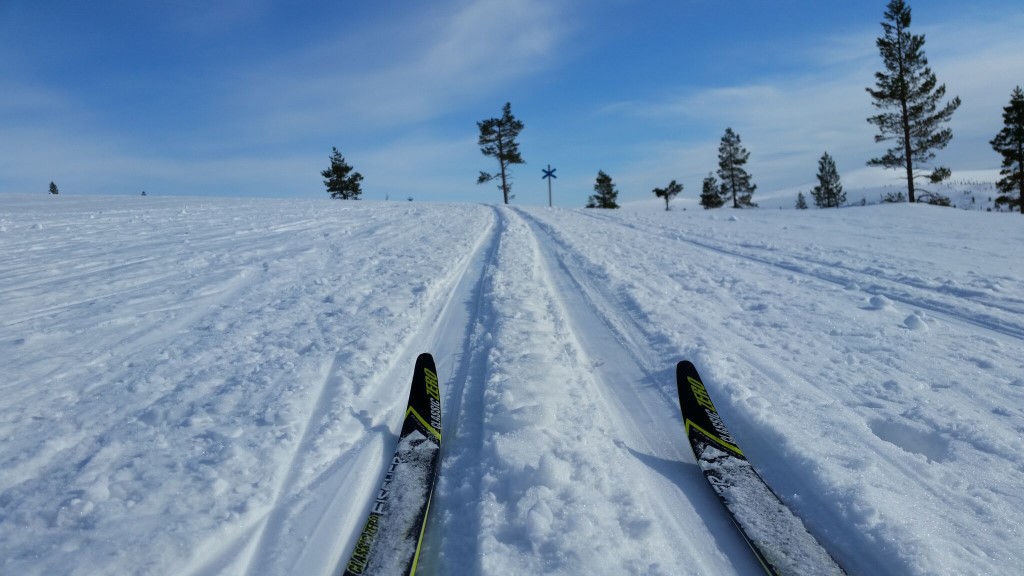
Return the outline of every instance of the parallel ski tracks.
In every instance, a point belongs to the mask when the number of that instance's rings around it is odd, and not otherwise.
[[[335,375],[338,359],[335,358],[325,377],[319,384],[312,410],[302,429],[300,438],[287,466],[287,471],[276,491],[275,501],[268,514],[261,519],[257,542],[250,557],[245,573],[250,575],[264,572],[273,560],[274,548],[273,544],[281,538],[291,516],[295,514],[295,510],[279,501],[288,496],[294,494],[298,479],[302,473],[302,462],[305,454],[309,453],[317,425],[330,413],[334,406],[336,393],[329,384],[331,377]]]
[[[464,496],[480,494],[480,478],[476,472],[482,446],[485,379],[490,348],[485,335],[493,317],[493,308],[486,295],[497,260],[497,255],[507,223],[505,213],[495,207],[493,223],[454,290],[451,302],[436,323],[437,329],[431,339],[438,363],[439,377],[444,384],[442,400],[444,435],[440,473],[423,546],[421,564],[427,573],[441,573],[442,566],[451,563],[446,558],[459,557],[478,558],[478,539],[480,520],[475,498]],[[443,535],[439,535],[438,525],[455,523],[459,530]],[[452,334],[461,334],[461,338],[453,339]]]
[[[622,446],[649,472],[648,485],[664,484],[666,489],[649,495],[663,525],[673,526],[681,533],[692,528],[693,517],[700,517],[708,529],[706,536],[690,536],[675,543],[691,557],[692,566],[708,572],[752,570],[757,565],[745,553],[745,546],[705,485],[698,470],[682,463],[691,463],[672,391],[672,370],[680,351],[665,335],[649,331],[640,310],[625,296],[596,281],[587,261],[543,219],[523,209],[495,207],[492,221],[463,262],[442,284],[450,286],[449,295],[424,314],[420,326],[395,347],[394,362],[378,380],[405,379],[408,365],[418,352],[431,351],[435,356],[441,381],[445,445],[442,450],[441,470],[419,564],[426,573],[451,567],[451,558],[479,558],[480,515],[475,497],[481,492],[480,472],[488,359],[493,347],[487,333],[496,321],[496,309],[488,294],[503,238],[511,222],[522,219],[534,235],[542,278],[568,320],[570,333],[587,365],[574,368],[592,374],[607,405],[620,407],[616,420],[623,426]],[[269,513],[236,532],[237,537],[221,546],[194,574],[205,574],[215,567],[238,566],[240,554],[247,574],[263,573],[273,560],[273,543],[288,528],[292,504],[280,500],[294,493],[315,424],[326,416],[336,401],[331,368],[326,370],[310,415]],[[651,231],[600,215],[586,214],[642,233],[659,241],[684,244],[846,287],[850,278],[832,278],[768,258],[688,238],[659,229]],[[750,367],[774,379],[800,378],[774,362],[757,360],[764,351],[745,343],[737,351],[750,359]],[[359,458],[365,470],[377,470],[374,460],[385,458],[387,450],[376,452],[366,443],[353,449],[345,458]],[[350,551],[352,540],[341,537],[335,541],[340,561]],[[969,322],[1006,336],[1017,337],[1013,330]],[[337,484],[329,470],[318,476],[317,482]],[[695,333],[714,331],[715,327],[701,326]],[[480,568],[459,566],[470,575]],[[908,295],[907,304],[913,307],[916,300]],[[802,481],[813,489],[813,479]],[[377,486],[373,477],[365,485]],[[355,538],[359,526],[350,527]]]
[[[666,340],[665,335],[652,333],[645,329],[643,319],[638,317],[629,295],[615,293],[608,287],[578,279],[586,276],[585,268],[590,264],[585,258],[574,255],[574,249],[560,238],[555,229],[537,217],[527,216],[547,239],[552,251],[553,260],[557,260],[567,276],[576,283],[578,292],[603,319],[611,332],[617,334],[622,344],[639,366],[659,366],[645,369],[649,377],[667,404],[677,411],[677,400],[672,394],[674,388],[667,388],[658,384],[672,381],[671,369],[679,358],[679,350]],[[778,382],[792,381],[800,376],[771,362],[758,360],[764,353],[754,345],[744,343],[744,338],[732,337],[727,340],[735,343],[735,353],[756,370]],[[837,512],[828,505],[828,500],[819,496],[823,491],[812,478],[803,477],[796,482],[807,486],[814,492],[803,495],[805,506],[819,510],[827,510],[836,520],[835,525],[842,525]],[[714,344],[705,339],[715,340],[713,334],[722,328],[708,325],[698,317],[693,317],[697,325],[683,327],[694,341],[688,348],[697,350]],[[716,504],[700,513],[703,518],[726,518],[726,514]],[[733,550],[732,557],[752,557],[744,544]],[[680,421],[679,436],[668,440],[679,446],[686,445]],[[821,535],[822,526],[807,525],[823,542],[829,541]],[[695,485],[689,494],[707,493],[707,486]],[[818,401],[823,406],[834,401],[822,392]],[[687,451],[681,459],[690,462],[693,456]],[[609,223],[630,226],[609,218]],[[620,402],[629,402],[620,392]],[[733,529],[730,523],[727,528],[731,533]],[[703,482],[698,472],[694,475]]]
[[[574,372],[597,374],[605,389],[594,390],[607,406],[621,406],[620,415],[607,415],[623,426],[619,448],[631,455],[651,483],[666,488],[647,495],[666,534],[692,531],[694,518],[701,518],[710,532],[683,537],[672,544],[677,550],[690,548],[683,556],[694,571],[708,573],[748,572],[757,564],[743,553],[746,547],[708,490],[695,466],[689,475],[685,462],[692,462],[680,427],[677,431],[665,423],[679,420],[676,401],[665,395],[660,380],[672,384],[671,361],[660,370],[661,353],[641,352],[650,345],[656,348],[638,320],[613,313],[610,295],[596,292],[562,260],[564,247],[548,248],[555,238],[542,234],[539,222],[520,210],[503,207],[494,208],[494,221],[455,286],[449,302],[432,315],[435,329],[429,334],[413,340],[434,351],[443,387],[444,433],[441,468],[419,565],[426,573],[451,571],[457,559],[480,558],[481,512],[479,508],[483,439],[487,434],[483,418],[489,358],[493,350],[490,333],[499,319],[491,295],[499,251],[511,223],[520,220],[530,228],[537,251],[540,278],[566,321],[572,343],[566,345],[584,351],[584,365],[574,367]],[[581,336],[578,326],[596,327],[600,321],[603,326],[598,335]],[[478,564],[457,566],[459,573],[476,574],[482,567]],[[581,307],[595,309],[587,318],[579,318]],[[589,345],[597,345],[599,354],[585,355]],[[643,402],[635,400],[636,392],[649,399]],[[608,350],[617,350],[613,358],[606,357]],[[643,415],[633,414],[639,405]]]
[[[514,214],[526,222],[534,234],[551,292],[556,295],[575,336],[575,344],[589,362],[598,367],[593,373],[600,386],[595,391],[610,406],[616,406],[613,416],[623,434],[620,447],[629,452],[648,476],[647,483],[665,488],[646,494],[659,518],[658,523],[666,534],[678,534],[672,545],[695,573],[747,573],[758,569],[742,540],[705,485],[698,469],[687,465],[694,461],[686,446],[677,400],[670,393],[674,380],[673,369],[679,351],[644,328],[644,323],[606,287],[587,278],[586,264],[573,249],[562,241],[548,224],[524,210],[516,209]],[[703,522],[708,532],[694,532],[693,527]]]
[[[303,565],[320,566],[323,557],[335,558],[337,572],[343,567],[361,527],[359,523],[365,516],[362,503],[370,502],[370,492],[380,485],[378,476],[384,473],[383,463],[394,450],[385,440],[392,434],[390,418],[384,418],[377,426],[369,419],[353,413],[366,429],[357,442],[348,447],[340,460],[310,479],[307,455],[313,452],[323,427],[344,403],[338,383],[343,358],[338,354],[322,371],[323,377],[316,385],[312,406],[299,431],[299,437],[265,514],[255,517],[246,525],[236,527],[234,538],[212,544],[211,549],[198,554],[201,560],[186,572],[196,576],[226,571],[250,575],[276,573],[280,570],[301,570]],[[496,236],[493,223],[482,234],[463,262],[441,279],[441,292],[449,294],[423,314],[420,324],[396,344],[389,367],[364,386],[389,388],[392,381],[407,381],[409,367],[419,352],[437,350],[435,344],[443,344],[442,334],[460,321],[458,311],[466,290],[461,287],[472,282],[481,254],[492,252]],[[299,524],[316,528],[305,539],[305,548],[289,550],[287,558],[281,555],[280,544],[294,527]],[[342,490],[341,486],[360,486],[365,495]],[[446,406],[443,421],[452,422],[451,408]],[[348,477],[357,472],[365,473],[358,479]],[[438,363],[443,381],[448,382]],[[404,395],[395,404],[406,402]],[[347,349],[344,343],[339,343],[339,349]]]
[[[942,295],[928,295],[925,288],[882,278],[877,278],[865,272],[844,268],[849,277],[824,275],[795,264],[685,237],[679,231],[660,228],[649,230],[608,215],[583,212],[584,216],[600,220],[610,226],[621,226],[651,239],[650,245],[662,250],[672,250],[672,244],[689,246],[739,262],[748,263],[805,277],[815,282],[837,285],[848,290],[853,284],[870,294],[882,294],[910,310],[922,310],[953,325],[960,325],[987,333],[996,339],[1019,342],[1024,329],[1011,322],[992,321],[990,315],[978,320],[968,315],[964,309],[941,305]],[[763,349],[751,342],[733,326],[710,326],[698,315],[690,318],[701,325],[686,328],[696,335],[712,335],[723,330],[733,335],[724,337],[734,346],[732,352],[755,373],[772,382],[806,382],[802,390],[818,389],[816,403],[824,409],[838,408],[835,399],[798,370],[766,355]],[[830,487],[815,478],[815,474],[798,476],[782,467],[771,467],[770,476],[785,485],[806,487],[801,493],[801,508],[814,509],[819,522],[823,516],[833,519],[826,524],[807,525],[824,544],[832,540],[825,532],[833,532],[846,524],[842,511],[831,505],[825,495]],[[963,496],[954,490],[940,489],[916,468],[880,444],[871,446],[879,461],[885,461],[930,498],[942,501],[955,501]],[[831,550],[853,567],[875,573],[893,573],[897,566],[880,564],[856,554],[856,549]],[[771,460],[771,443],[785,440],[754,433],[748,446],[756,446],[753,461]],[[890,374],[893,368],[875,355],[859,355],[858,360],[880,374]],[[837,541],[862,541],[864,547],[878,546],[871,543],[870,536],[856,531],[839,529],[843,534]],[[865,411],[854,406],[846,406],[847,417],[852,422],[866,417]],[[630,310],[629,295],[609,294],[621,309]],[[999,306],[992,311],[1004,311]]]
[[[1024,316],[1024,301],[1020,308],[1003,303],[967,299],[953,295],[956,301],[964,303],[968,308],[962,308],[950,303],[950,296],[942,291],[907,280],[888,278],[837,263],[817,261],[806,256],[800,256],[808,265],[782,259],[777,259],[684,236],[680,231],[663,228],[653,231],[606,215],[585,213],[589,217],[628,228],[642,234],[656,238],[661,242],[669,241],[690,245],[725,256],[779,269],[818,281],[846,288],[856,284],[857,289],[871,295],[882,295],[909,308],[928,312],[936,317],[958,324],[968,325],[1017,340],[1024,340],[1024,326],[999,316],[1004,315]]]

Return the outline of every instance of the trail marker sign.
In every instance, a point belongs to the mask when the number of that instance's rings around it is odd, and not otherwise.
[[[557,170],[551,167],[549,163],[546,169],[542,169],[543,174],[542,179],[547,179],[548,183],[549,193],[549,207],[553,206],[552,205],[552,197],[551,184],[551,180],[558,177],[553,173]]]

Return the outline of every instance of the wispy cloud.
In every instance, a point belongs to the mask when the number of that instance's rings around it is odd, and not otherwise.
[[[1014,86],[1024,86],[1024,36],[1020,32],[1024,27],[1024,13],[1006,15],[998,22],[951,22],[925,29],[927,55],[940,83],[946,83],[948,96],[960,96],[962,104],[949,124],[954,131],[954,139],[945,153],[960,160],[966,169],[978,169],[998,165],[998,159],[988,144],[1002,126],[1002,108],[1008,104]]]
[[[237,89],[230,92],[230,99],[243,105],[242,112],[270,133],[316,131],[329,124],[345,130],[377,130],[425,122],[452,112],[481,96],[501,91],[513,82],[546,67],[558,64],[557,50],[567,29],[558,22],[558,3],[533,0],[478,0],[421,7],[348,38],[316,43],[244,72]]]
[[[688,91],[674,98],[647,106],[633,103],[631,112],[654,121],[667,122],[678,126],[680,137],[675,146],[661,145],[640,160],[637,172],[651,171],[657,163],[672,167],[678,175],[696,184],[709,172],[717,169],[717,146],[726,127],[732,127],[741,137],[744,145],[751,153],[749,169],[762,189],[801,184],[799,174],[806,173],[806,180],[813,179],[817,159],[826,149],[835,156],[841,167],[863,163],[868,149],[872,146],[872,130],[864,119],[871,113],[870,103],[864,90],[865,82],[855,74],[833,77],[813,74],[797,77],[764,79],[760,83]]]
[[[23,76],[12,81],[0,80],[0,118],[6,118],[0,160],[7,190],[31,187],[36,180],[58,178],[79,190],[91,182],[91,191],[158,186],[201,192],[225,188],[289,192],[284,187],[320,189],[318,175],[332,143],[366,164],[356,166],[383,189],[437,190],[445,173],[428,167],[450,162],[458,147],[471,155],[476,146],[433,120],[460,113],[532,74],[559,64],[559,49],[572,29],[560,17],[564,2],[536,0],[451,0],[358,11],[358,20],[348,19],[353,10],[330,9],[338,30],[318,32],[291,44],[268,38],[282,47],[249,59],[244,52],[227,50],[202,58],[205,44],[221,35],[243,34],[246,40],[282,7],[263,2],[249,10],[244,2],[219,3],[194,15],[171,8],[146,20],[160,38],[201,44],[199,54],[186,54],[182,81],[190,82],[189,103],[167,102],[182,109],[165,110],[179,121],[151,122],[163,112],[154,101],[141,109],[151,112],[144,125],[156,125],[152,133],[123,115],[114,123],[95,118],[90,105],[53,86],[34,85]],[[121,14],[118,27],[135,17]]]
[[[882,65],[873,42],[878,33],[873,29],[822,40],[823,50],[807,51],[805,73],[761,77],[749,83],[710,87],[683,87],[657,100],[612,103],[605,109],[604,114],[624,116],[679,128],[678,140],[646,148],[623,171],[626,179],[683,177],[693,186],[717,166],[717,145],[726,126],[736,129],[752,156],[748,167],[763,190],[796,188],[813,181],[818,157],[827,149],[836,159],[841,171],[866,184],[890,179],[891,174],[864,167],[867,160],[884,152],[883,146],[872,141],[876,130],[864,120],[875,112],[865,88],[874,84],[874,74]],[[1019,56],[1024,53],[1024,36],[1020,36],[1021,17],[996,21],[948,24],[924,29],[927,40],[925,50],[940,81],[946,84],[948,97],[959,95],[964,103],[953,119],[954,140],[947,150],[939,152],[938,162],[954,169],[977,170],[997,163],[987,143],[1000,127],[1002,106],[1006,105],[1013,86],[1024,82]],[[799,58],[796,47],[789,51]]]
[[[306,7],[305,11],[271,0],[249,4],[233,0],[193,12],[177,8],[107,7],[84,36],[76,36],[77,22],[60,21],[70,38],[53,46],[2,38],[24,58],[0,62],[0,190],[24,189],[57,178],[101,191],[167,188],[180,192],[216,192],[219,187],[241,193],[320,194],[319,176],[333,144],[366,176],[366,195],[488,199],[487,191],[473,184],[473,174],[489,165],[476,148],[474,122],[497,113],[508,98],[527,124],[524,144],[528,161],[557,163],[563,194],[582,194],[568,205],[582,205],[598,168],[610,171],[625,192],[643,194],[676,178],[692,193],[717,165],[717,145],[726,126],[735,128],[752,154],[749,167],[762,193],[810,184],[822,151],[830,151],[845,178],[866,181],[880,173],[865,169],[866,160],[883,152],[865,118],[874,112],[866,89],[881,63],[874,44],[880,29],[875,20],[841,33],[764,34],[759,42],[771,42],[772,51],[729,82],[714,49],[692,70],[678,71],[664,51],[694,47],[687,39],[647,37],[635,28],[631,36],[614,26],[627,11],[593,8],[564,0],[444,0],[428,3]],[[927,34],[926,51],[939,78],[964,104],[953,118],[954,141],[937,159],[955,170],[989,168],[998,162],[987,143],[997,130],[1012,87],[1024,83],[1018,59],[1024,52],[1024,13],[996,18],[966,9],[918,29]],[[536,165],[521,183],[522,198],[543,187]],[[49,13],[31,4],[35,27],[48,26]],[[64,62],[61,55],[84,41],[87,54]],[[649,7],[633,27],[648,26],[661,12]],[[631,62],[637,65],[624,83],[616,79]],[[76,74],[56,74],[46,64],[60,64]],[[113,55],[130,68],[116,66],[96,55]],[[125,42],[146,49],[125,54]],[[627,0],[615,7],[638,7]]]

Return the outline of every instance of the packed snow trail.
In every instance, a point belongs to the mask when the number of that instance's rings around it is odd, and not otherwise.
[[[570,283],[541,250],[533,231],[516,211],[499,209],[500,234],[478,297],[477,326],[463,359],[477,377],[458,382],[458,402],[448,404],[456,430],[449,433],[432,515],[437,520],[428,533],[435,564],[423,563],[428,572],[465,574],[619,572],[642,574],[718,573],[750,572],[757,565],[709,492],[687,452],[675,409],[661,401],[662,412],[624,411],[618,396],[609,396],[609,387],[631,389],[643,387],[643,373],[592,315],[573,317],[570,308],[580,313],[583,295],[562,292]],[[578,324],[603,331],[602,361],[591,360],[581,349]],[[606,375],[623,380],[608,382],[598,373],[621,358],[633,369],[620,365]],[[607,544],[595,549],[585,545],[599,537]],[[649,435],[659,439],[657,451],[645,440]],[[645,406],[632,398],[630,408]]]
[[[0,574],[336,574],[350,553],[397,437],[415,355],[430,350],[437,361],[446,429],[441,469],[420,565],[422,573],[756,574],[760,570],[693,462],[678,412],[672,368],[683,357],[695,361],[724,419],[758,470],[849,574],[1024,574],[1024,280],[1014,247],[1024,243],[1019,215],[972,213],[919,206],[891,206],[822,211],[598,211],[432,204],[134,197],[0,196]]]
[[[730,254],[757,246],[776,251],[787,237],[750,221],[762,215],[743,213],[743,219],[686,218],[687,228],[662,216],[581,211],[552,222],[545,211],[535,211],[618,297],[618,308],[632,311],[641,324],[706,367],[705,378],[723,387],[726,418],[758,470],[803,518],[812,532],[852,574],[966,573],[984,566],[997,573],[1005,570],[1006,546],[983,536],[993,528],[1009,539],[1019,538],[1013,513],[1023,502],[1017,491],[1022,460],[1020,416],[1024,402],[1020,339],[1013,336],[1024,321],[1010,314],[999,315],[1001,330],[969,323],[947,324],[856,284],[836,285],[831,279],[803,275],[776,264]],[[924,278],[926,273],[963,285],[979,276],[955,257],[938,273],[934,256],[912,257],[894,227],[868,229],[902,257],[903,275]],[[1022,291],[1018,285],[987,292],[1012,305]],[[870,262],[849,243],[839,251],[851,261]],[[931,300],[934,290],[904,296],[910,302]],[[711,236],[718,245],[728,238],[727,250],[706,247]],[[934,524],[937,517],[943,520],[922,534],[912,527]],[[944,242],[951,253],[960,239],[954,237]],[[967,309],[974,301],[962,301],[953,309]],[[883,552],[872,556],[860,553],[867,548]],[[964,220],[954,212],[937,214]],[[622,262],[643,263],[633,269]],[[826,221],[843,216],[825,215]]]

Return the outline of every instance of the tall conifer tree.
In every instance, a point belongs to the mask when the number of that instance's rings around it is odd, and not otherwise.
[[[1003,158],[1000,175],[1004,177],[997,182],[997,188],[1005,194],[997,198],[996,203],[1001,204],[1008,204],[1012,212],[1015,204],[1024,215],[1024,92],[1019,85],[1012,93],[1009,105],[1005,107],[1003,113],[1004,127],[990,143],[995,151],[999,153]]]
[[[882,112],[866,119],[880,129],[875,138],[875,142],[896,141],[883,157],[871,159],[867,165],[896,169],[904,169],[906,173],[908,198],[911,203],[915,202],[915,178],[921,176],[915,172],[915,166],[928,163],[935,157],[934,150],[944,149],[952,137],[951,128],[941,128],[960,105],[960,99],[956,97],[940,107],[946,91],[945,85],[939,85],[923,51],[924,35],[910,34],[911,8],[902,0],[891,0],[884,15],[883,36],[877,39],[876,44],[884,62],[885,70],[875,74],[876,87],[866,89],[873,98],[873,105]],[[950,174],[949,168],[935,168],[929,178],[936,184]]]
[[[519,151],[519,145],[516,139],[524,126],[522,122],[515,118],[511,111],[511,105],[507,102],[503,108],[502,118],[492,118],[477,123],[480,133],[478,143],[484,155],[496,158],[499,163],[499,172],[492,174],[481,170],[477,183],[482,184],[500,178],[501,183],[499,188],[502,192],[505,205],[510,203],[511,177],[509,170],[511,165],[524,163]]]
[[[325,178],[324,183],[330,196],[335,199],[350,199],[359,200],[361,193],[361,183],[363,176],[358,172],[354,172],[352,167],[345,160],[337,148],[332,146],[331,165],[320,174]]]
[[[700,204],[706,209],[710,209],[719,208],[724,205],[725,200],[722,195],[722,191],[714,175],[710,174],[703,180],[702,187],[702,191],[700,197]]]
[[[719,148],[719,165],[718,176],[721,181],[722,196],[731,197],[734,209],[743,206],[757,207],[752,201],[752,196],[757,186],[751,183],[751,177],[744,167],[751,154],[742,146],[740,136],[734,132],[731,128],[727,128],[721,140]]]
[[[595,194],[589,197],[588,201],[587,208],[596,208],[615,209],[619,208],[617,201],[618,192],[610,176],[602,171],[599,171],[594,187]]]
[[[845,203],[846,195],[843,190],[835,163],[831,156],[826,151],[819,160],[817,179],[819,184],[812,189],[811,193],[816,205],[820,208],[839,207]]]

